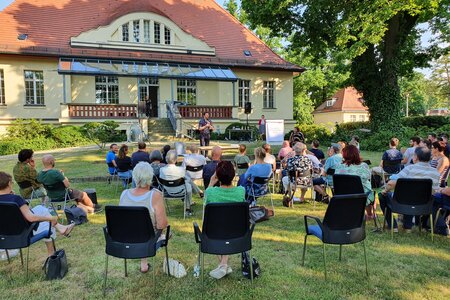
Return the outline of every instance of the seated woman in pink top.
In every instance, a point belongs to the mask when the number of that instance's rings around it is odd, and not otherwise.
[[[282,145],[282,147],[279,152],[277,157],[278,157],[279,160],[281,160],[289,153],[293,151],[293,150],[290,146],[289,141],[285,140]]]

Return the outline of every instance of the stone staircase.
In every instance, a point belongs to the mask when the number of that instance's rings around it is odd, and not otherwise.
[[[162,118],[160,119],[149,119],[148,124],[148,137],[149,141],[156,141],[154,142],[163,141],[189,141],[189,139],[183,138],[175,138],[175,132],[172,127],[168,118]]]

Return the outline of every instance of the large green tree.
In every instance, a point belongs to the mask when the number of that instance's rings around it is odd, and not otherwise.
[[[446,40],[448,31],[448,9],[450,0],[373,0],[369,1],[357,0],[242,0],[242,6],[250,23],[269,27],[273,33],[285,37],[292,36],[291,48],[310,54],[317,61],[340,56],[341,60],[346,60],[351,75],[348,84],[352,84],[360,91],[364,93],[365,102],[369,109],[373,129],[378,130],[385,128],[396,129],[401,113],[402,98],[398,82],[400,77],[410,75],[414,67],[426,66],[429,60],[445,50],[432,44],[426,49],[421,48],[418,41],[421,34],[416,25],[423,22],[429,22],[434,30]]]

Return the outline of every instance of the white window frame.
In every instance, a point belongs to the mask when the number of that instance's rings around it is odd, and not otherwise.
[[[243,108],[245,107],[245,103],[250,102],[250,80],[239,80],[238,83],[238,107]]]
[[[273,81],[263,81],[263,109],[274,109],[275,107],[275,82]]]
[[[356,122],[356,115],[355,114],[351,114],[350,117],[350,122]]]
[[[154,86],[159,87],[159,79],[157,78],[145,77],[137,79],[139,80],[139,97],[141,98],[138,98],[142,101],[144,100],[147,95],[148,98],[149,92],[149,87],[150,87]]]
[[[196,80],[190,79],[178,79],[177,82],[177,100],[179,101],[188,103],[190,105],[196,105],[197,93],[197,89]]]
[[[6,105],[5,94],[4,77],[4,73],[3,69],[0,69],[0,106],[2,105]]]
[[[145,20],[143,21],[144,31],[144,38],[143,42],[146,43],[150,44],[151,40],[150,38],[151,34],[151,28],[150,30],[151,22],[150,20],[149,20]]]
[[[119,104],[119,80],[117,76],[95,76],[95,99],[97,104]],[[106,98],[101,98],[101,94],[104,90]],[[100,91],[100,98],[98,95],[98,91]],[[116,99],[114,95],[118,95]],[[106,80],[101,80],[103,78]]]
[[[32,106],[38,106],[45,105],[44,82],[44,76],[43,71],[28,70],[24,70],[25,88],[25,105]],[[33,78],[27,78],[26,73],[31,72]],[[40,73],[42,79],[38,79],[36,74]],[[37,88],[39,84],[40,88]]]
[[[365,115],[359,115],[359,121],[362,122],[367,121],[365,119]]]
[[[140,41],[140,20],[134,20],[133,22],[132,20],[133,32],[133,42],[139,43]]]
[[[154,23],[154,43],[156,44],[160,44],[161,42],[161,23],[155,22]]]
[[[330,100],[327,100],[326,103],[326,107],[330,107],[334,105],[336,103],[336,99],[334,98]]]
[[[129,23],[126,23],[122,25],[122,41],[127,42],[131,41],[130,40],[129,35]]]
[[[169,28],[165,27],[164,28],[164,44],[166,45],[170,45],[171,43],[171,30]]]

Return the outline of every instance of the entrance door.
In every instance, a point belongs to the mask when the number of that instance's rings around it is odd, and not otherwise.
[[[148,78],[140,78],[139,84],[140,90],[140,100],[145,103],[145,110],[144,108],[145,114],[149,117],[154,118],[158,118],[158,92],[159,84],[158,79]]]

